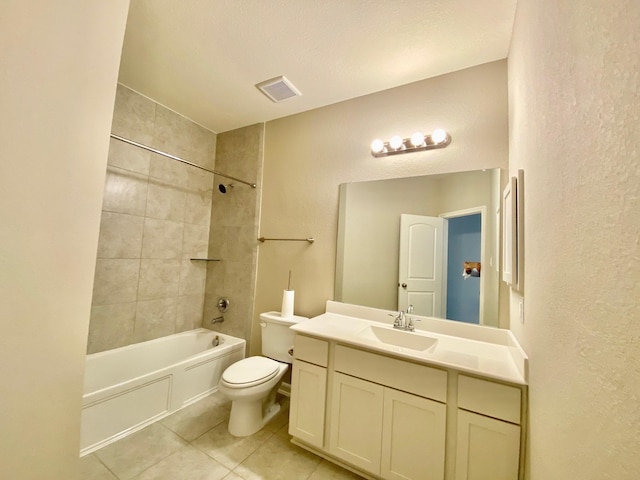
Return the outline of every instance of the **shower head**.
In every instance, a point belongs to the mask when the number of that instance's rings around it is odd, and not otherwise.
[[[220,184],[218,185],[218,189],[219,193],[224,195],[225,194],[230,190],[234,188],[234,184],[232,183],[228,184]]]

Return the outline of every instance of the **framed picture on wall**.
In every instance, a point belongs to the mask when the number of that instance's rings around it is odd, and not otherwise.
[[[511,177],[507,185],[503,191],[502,205],[503,243],[502,268],[502,280],[509,285],[513,287],[517,284],[517,216],[516,218],[517,206],[516,200],[517,192],[517,178]]]
[[[523,294],[524,290],[524,170],[520,169],[518,172],[516,184],[516,239],[517,259],[516,280],[512,288]]]

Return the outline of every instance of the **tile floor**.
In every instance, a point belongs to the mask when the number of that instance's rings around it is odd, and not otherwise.
[[[231,404],[216,393],[119,441],[105,447],[80,459],[81,480],[297,480],[356,480],[360,477],[290,443],[288,432],[288,400],[285,396],[279,400],[284,408],[265,428],[251,436],[242,438],[231,437],[226,428]]]

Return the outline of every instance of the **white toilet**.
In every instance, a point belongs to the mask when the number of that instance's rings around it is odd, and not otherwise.
[[[258,431],[280,411],[280,405],[275,402],[276,394],[289,365],[293,360],[292,353],[294,334],[288,327],[308,319],[305,317],[295,316],[288,318],[282,318],[279,312],[269,312],[260,314],[262,330],[262,356],[252,356],[239,361],[229,366],[223,373],[218,384],[218,390],[232,401],[228,430],[233,436],[242,437],[250,435]]]

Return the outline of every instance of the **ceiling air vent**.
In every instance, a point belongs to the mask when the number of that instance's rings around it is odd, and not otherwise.
[[[284,76],[279,76],[256,84],[256,87],[274,102],[280,102],[293,97],[301,95],[300,91]]]

